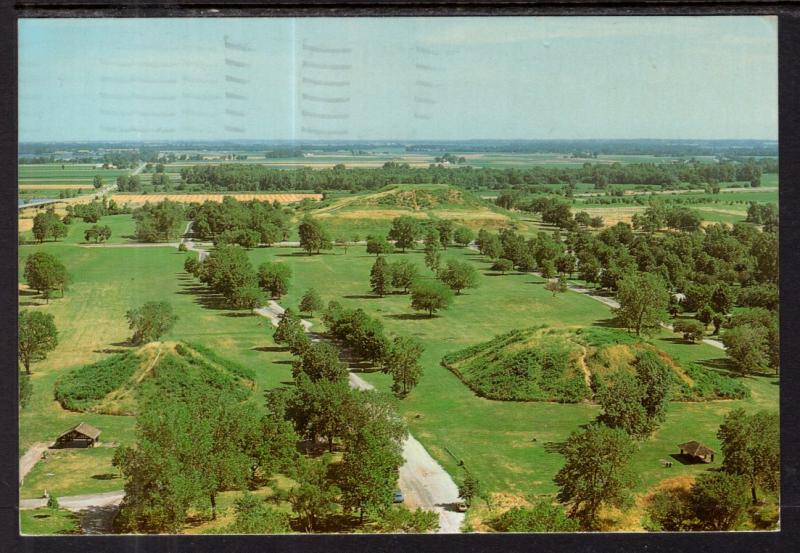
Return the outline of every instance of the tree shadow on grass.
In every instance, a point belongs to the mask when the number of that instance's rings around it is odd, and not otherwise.
[[[21,296],[36,296],[40,293],[34,290],[25,289],[23,290],[18,290],[18,295]]]
[[[291,351],[288,346],[257,346],[250,349],[254,351],[266,352],[283,353]]]
[[[293,365],[294,361],[292,360],[276,360],[278,361],[274,361],[271,363],[282,365]]]
[[[548,453],[556,453],[560,454],[563,453],[566,443],[567,442],[544,442],[543,447],[544,451]]]
[[[275,254],[275,257],[310,257],[310,255],[303,251],[302,252],[298,252],[284,253]],[[312,255],[316,255],[318,254],[314,254]]]
[[[732,363],[730,359],[726,357],[721,357],[717,358],[707,359],[698,362],[700,365],[713,370],[721,372],[726,375],[732,377],[740,377],[741,375],[735,371]]]
[[[91,476],[91,478],[98,480],[104,480],[104,481],[117,479],[121,477],[117,474],[113,473],[103,473],[101,474],[96,474]]]
[[[125,347],[130,348],[136,346],[128,339],[123,341],[112,343],[109,345],[116,347]]]
[[[668,455],[673,459],[674,459],[683,465],[700,465],[709,464],[695,458],[688,455],[677,453]]]
[[[347,295],[343,296],[343,298],[350,299],[363,299],[367,300],[374,299],[381,299],[381,296],[373,295],[359,295],[353,294],[355,295]]]
[[[439,317],[436,315],[431,316],[426,313],[402,313],[400,314],[391,314],[383,316],[387,318],[399,320],[427,320],[437,318]]]
[[[596,326],[606,328],[614,328],[620,330],[625,330],[618,326],[616,319],[612,318],[603,319],[597,320],[592,323],[592,326]]]
[[[23,301],[18,304],[22,307],[33,307],[45,305],[45,303],[43,302],[29,301]]]
[[[240,318],[253,317],[257,316],[251,311],[244,311],[240,312],[233,312],[221,313],[220,316],[228,317],[233,318]]]
[[[128,350],[117,348],[103,348],[105,349],[101,349],[93,350],[93,353],[114,354],[119,354],[124,353]]]

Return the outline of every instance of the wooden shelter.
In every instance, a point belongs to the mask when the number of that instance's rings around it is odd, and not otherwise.
[[[55,446],[60,448],[73,447],[93,447],[98,440],[101,431],[86,423],[81,422],[57,438]]]
[[[696,441],[690,441],[679,445],[681,455],[692,457],[692,458],[706,463],[710,463],[714,461],[714,456],[715,452],[701,443]]]

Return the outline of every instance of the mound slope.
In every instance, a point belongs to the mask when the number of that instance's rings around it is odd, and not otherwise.
[[[145,386],[156,386],[164,393],[177,394],[195,382],[202,382],[213,387],[230,390],[244,398],[249,392],[254,375],[251,370],[204,351],[200,348],[181,343],[169,342],[153,342],[137,349],[113,355],[99,362],[74,369],[56,382],[54,391],[55,399],[67,410],[115,415],[135,415],[138,395]]]
[[[742,398],[749,395],[749,390],[738,380],[695,363],[683,366],[652,344],[621,331],[602,329],[549,329],[540,327],[523,330],[514,330],[485,342],[445,356],[441,363],[457,376],[479,396],[497,400],[577,402],[591,399],[613,374],[620,371],[634,372],[637,355],[644,351],[653,351],[672,371],[672,399],[678,401],[694,401]]]

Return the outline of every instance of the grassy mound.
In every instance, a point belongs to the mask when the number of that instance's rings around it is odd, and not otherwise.
[[[581,401],[592,395],[581,365],[583,352],[581,345],[567,339],[565,331],[540,329],[516,330],[496,337],[492,340],[446,356],[441,362],[479,395],[490,399],[524,401],[555,401],[568,403]]]
[[[612,375],[619,371],[633,372],[638,352],[652,350],[673,372],[672,399],[678,401],[700,401],[716,399],[741,399],[749,396],[749,389],[737,379],[695,363],[682,366],[664,352],[647,342],[618,330],[593,328],[573,330],[560,330],[541,328],[516,330],[497,336],[491,340],[445,356],[441,362],[478,395],[490,399],[518,401],[552,401],[571,403],[591,399]]]
[[[370,233],[383,234],[388,231],[392,219],[401,216],[412,216],[422,221],[451,220],[454,224],[467,226],[476,230],[483,227],[496,228],[512,225],[514,221],[499,208],[471,193],[444,185],[420,184],[408,185],[393,185],[376,192],[343,197],[320,204],[318,209],[312,210],[312,216],[319,219],[336,234],[359,233],[363,235]]]
[[[217,388],[232,391],[244,400],[254,377],[253,371],[224,359],[204,348],[197,348],[178,343],[150,343],[138,349],[115,355],[97,363],[75,369],[55,383],[55,399],[67,410],[115,415],[131,415],[135,413],[137,395],[142,386],[157,386],[163,393],[178,394],[198,382]]]

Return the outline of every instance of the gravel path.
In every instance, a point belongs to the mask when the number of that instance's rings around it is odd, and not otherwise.
[[[37,442],[32,445],[19,460],[19,484],[22,485],[24,478],[41,458],[43,453],[49,448],[50,444],[43,442]]]

